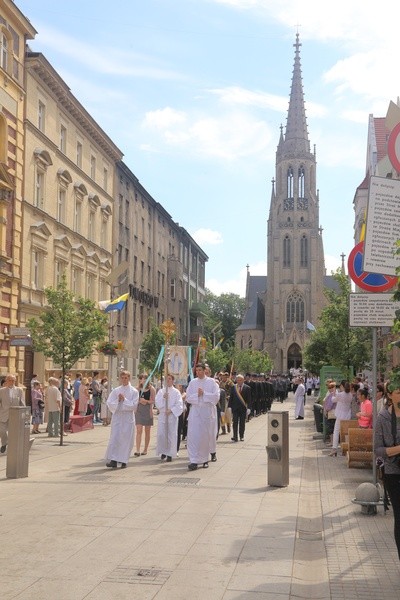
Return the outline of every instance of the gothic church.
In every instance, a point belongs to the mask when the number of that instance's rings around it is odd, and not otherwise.
[[[294,64],[285,135],[281,132],[276,154],[276,174],[273,180],[267,234],[267,276],[251,276],[248,268],[246,287],[246,311],[242,323],[236,331],[236,347],[241,348],[250,348],[267,351],[273,362],[275,372],[286,372],[291,368],[302,367],[302,351],[312,328],[317,326],[320,313],[326,301],[323,293],[324,287],[338,287],[332,277],[325,275],[325,271],[322,230],[319,224],[319,192],[316,187],[316,152],[311,152],[307,127],[301,70],[299,33],[296,37]]]

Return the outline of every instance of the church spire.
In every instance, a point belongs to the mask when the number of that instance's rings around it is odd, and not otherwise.
[[[285,140],[285,150],[297,153],[305,152],[310,153],[310,145],[308,135],[303,91],[300,56],[300,49],[299,34],[296,35],[294,64],[286,127]]]

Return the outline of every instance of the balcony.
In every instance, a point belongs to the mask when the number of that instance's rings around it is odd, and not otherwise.
[[[198,317],[205,317],[207,314],[207,309],[205,304],[200,302],[193,302],[190,307],[189,312],[191,317],[197,318]]]

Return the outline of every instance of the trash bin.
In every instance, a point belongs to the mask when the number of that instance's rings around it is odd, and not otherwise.
[[[269,486],[283,487],[289,485],[289,428],[288,411],[283,412],[268,412],[268,429],[267,431],[268,439],[266,448],[268,457],[268,473],[267,482]]]
[[[30,440],[30,430],[31,410],[29,406],[12,406],[9,411],[8,446],[7,453],[6,478],[20,478],[29,476],[28,475]]]
[[[313,409],[314,413],[315,427],[317,432],[319,433],[323,433],[323,408],[322,404],[314,403]]]

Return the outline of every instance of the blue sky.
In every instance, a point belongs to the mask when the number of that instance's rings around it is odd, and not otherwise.
[[[253,275],[266,274],[266,227],[280,126],[285,125],[292,73],[296,30],[300,31],[302,69],[310,143],[317,146],[317,186],[320,191],[320,216],[328,274],[340,265],[340,253],[348,255],[353,247],[353,197],[365,174],[368,115],[385,116],[390,100],[396,101],[400,91],[397,74],[400,2],[363,0],[337,0],[331,10],[322,0],[118,0],[71,0],[62,3],[51,0],[19,0],[15,2],[39,33],[30,48],[43,53],[77,97],[124,154],[124,160],[150,194],[194,237],[210,258],[206,266],[206,286],[215,293],[233,292],[244,296],[247,263]]]

